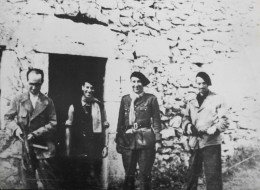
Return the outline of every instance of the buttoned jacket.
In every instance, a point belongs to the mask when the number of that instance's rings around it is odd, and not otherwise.
[[[53,157],[55,153],[54,135],[55,129],[56,124],[57,126],[57,121],[55,109],[53,102],[50,98],[40,93],[34,110],[31,101],[29,97],[29,92],[16,96],[12,101],[10,107],[8,111],[5,115],[5,119],[6,127],[11,130],[12,135],[19,127],[23,130],[21,126],[28,126],[28,133],[33,133],[35,137],[35,143],[43,146],[47,146],[49,150],[40,149],[35,147],[34,150],[38,159],[43,159]]]
[[[184,114],[183,121],[182,125],[185,130],[190,123],[192,127],[196,127],[194,129],[202,135],[196,136],[191,136],[189,143],[192,148],[202,148],[207,146],[221,144],[221,135],[220,133],[224,131],[228,126],[228,121],[226,116],[227,112],[226,106],[224,102],[222,97],[213,92],[209,91],[208,95],[200,107],[196,98],[190,100],[187,104],[187,108]],[[217,129],[217,131],[214,135],[209,135],[205,132],[214,125]]]
[[[161,138],[160,133],[161,129],[160,112],[158,103],[157,98],[153,95],[148,93],[144,93],[141,97],[137,98],[135,102],[134,101],[135,118],[135,122],[138,126],[138,128],[150,128],[154,131],[155,139],[158,142]],[[117,131],[119,135],[124,135],[127,130],[133,126],[129,126],[129,115],[130,107],[132,99],[131,99],[130,95],[126,95],[122,97],[122,98],[120,106],[118,122]],[[135,142],[136,138],[135,140],[134,133],[127,148],[129,149],[133,149],[137,148]]]

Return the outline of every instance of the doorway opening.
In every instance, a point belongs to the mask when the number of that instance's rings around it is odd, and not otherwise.
[[[1,77],[2,74],[2,62],[1,61],[2,57],[2,53],[5,48],[5,47],[0,45],[0,107],[1,109],[2,101],[1,103],[2,85],[1,87],[2,80],[1,82],[2,76]],[[1,115],[0,122],[0,130],[5,128],[4,127],[3,125],[2,127],[2,122],[4,119],[1,112],[2,111],[0,108],[0,117]]]
[[[104,81],[105,69],[107,58],[92,57],[82,56],[69,55],[55,54],[49,54],[49,96],[53,99],[56,110],[58,123],[57,130],[58,139],[59,143],[58,154],[62,154],[65,153],[64,147],[66,146],[62,143],[65,143],[65,122],[67,119],[69,106],[75,101],[81,98],[82,92],[81,87],[84,82],[88,81],[93,83],[95,91],[94,96],[101,101],[103,101],[104,87]]]

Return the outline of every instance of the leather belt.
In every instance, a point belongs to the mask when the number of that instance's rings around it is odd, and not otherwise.
[[[126,128],[128,129],[132,129],[131,128],[136,130],[142,128],[150,128],[150,124],[147,123],[145,124],[135,122],[135,123],[132,124],[134,125],[130,125]]]

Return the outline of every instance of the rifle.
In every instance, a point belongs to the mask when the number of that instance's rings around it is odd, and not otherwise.
[[[37,168],[38,161],[36,157],[36,155],[34,151],[34,148],[40,148],[38,149],[48,150],[48,147],[40,145],[34,144],[32,142],[28,141],[28,137],[30,125],[30,115],[28,112],[27,120],[26,124],[22,124],[20,125],[21,129],[23,132],[23,161],[25,168],[32,177],[35,177],[38,189],[43,189],[43,185],[40,179],[39,172]]]
[[[30,118],[28,115],[26,124],[21,124],[20,126],[23,132],[23,159],[24,165],[26,169],[27,170],[33,173],[35,173],[36,163],[37,163],[36,156],[33,150],[33,146],[32,143],[27,140],[28,136],[28,134],[30,123]]]

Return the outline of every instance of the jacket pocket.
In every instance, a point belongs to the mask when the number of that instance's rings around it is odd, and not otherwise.
[[[144,127],[141,131],[141,129],[136,132],[136,137],[135,135],[136,143],[137,147],[143,148],[148,147],[153,147],[155,144],[155,135],[152,129],[151,128],[149,129],[144,129]]]
[[[148,106],[142,106],[138,109],[141,111],[146,111],[148,108]]]

